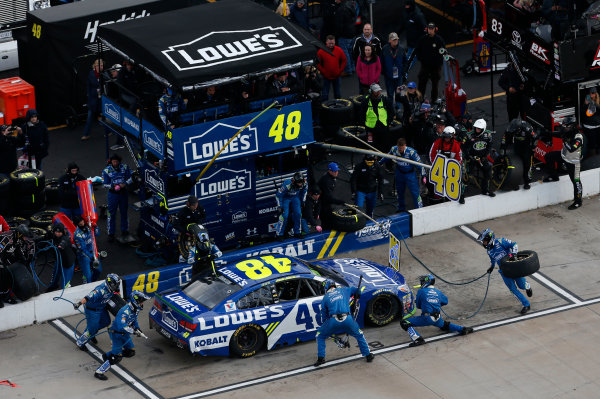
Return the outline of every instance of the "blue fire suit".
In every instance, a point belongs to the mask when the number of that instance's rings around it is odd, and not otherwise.
[[[509,254],[515,255],[518,251],[517,243],[505,238],[498,238],[494,240],[493,248],[486,250],[491,260],[491,268],[494,268],[495,266],[500,264],[500,260]],[[505,277],[500,269],[498,270],[508,288],[520,301],[524,307],[530,306],[530,303],[526,297],[518,290],[520,289],[525,290],[530,288],[530,284],[526,281],[525,277],[522,277],[514,279]]]
[[[284,236],[289,214],[291,208],[295,234],[300,234],[301,214],[301,205],[305,200],[307,192],[306,184],[304,184],[300,187],[293,183],[291,179],[286,179],[276,193],[276,198],[278,206],[282,208],[283,213],[280,215],[276,235],[279,236]]]
[[[73,235],[73,240],[77,248],[77,260],[81,270],[82,270],[84,283],[96,281],[101,274],[102,270],[100,263],[92,268],[91,266],[94,259],[94,251],[92,233],[90,229],[85,226],[83,229],[78,226]],[[96,227],[94,233],[96,237],[100,234],[98,227]]]
[[[110,367],[110,366],[119,362],[123,355],[129,357],[133,356],[132,352],[134,345],[130,335],[140,328],[137,319],[138,312],[129,302],[119,310],[111,327],[109,333],[112,343],[112,347],[110,351],[106,352],[104,363],[95,372],[103,375]]]
[[[408,332],[414,343],[420,336],[412,326],[435,326],[445,331],[456,332],[462,332],[465,327],[444,321],[440,315],[441,307],[448,304],[448,298],[440,291],[432,286],[419,289],[417,293],[415,302],[418,309],[421,309],[421,315],[407,318],[402,320],[403,326]]]
[[[158,108],[159,116],[164,125],[165,130],[169,130],[171,126],[177,124],[180,112],[186,110],[187,102],[179,95],[175,94],[171,95],[167,94],[163,94],[158,101]]]
[[[128,232],[128,217],[127,213],[128,207],[128,194],[126,189],[115,190],[115,186],[125,184],[129,185],[133,183],[131,171],[127,165],[120,163],[116,170],[112,165],[108,165],[102,172],[103,178],[103,186],[109,190],[108,195],[108,235],[114,235],[116,227],[116,217],[117,208],[119,208],[121,215],[121,230],[123,233]]]
[[[415,209],[416,208],[423,208],[423,203],[420,194],[419,181],[415,173],[415,171],[420,169],[420,177],[425,176],[426,173],[423,167],[419,167],[403,161],[396,161],[396,171],[395,175],[397,196],[398,196],[398,204],[397,211],[401,212],[406,210],[405,197],[404,193],[407,187],[412,196]],[[404,154],[398,148],[398,146],[393,146],[388,153],[389,154],[408,159],[413,161],[422,162],[416,150],[410,147],[406,147]]]
[[[99,330],[110,325],[110,317],[106,305],[114,293],[106,286],[105,282],[100,284],[85,297],[86,301],[85,306],[85,313],[87,325],[86,329],[77,340],[77,346],[81,347],[86,344],[88,340],[95,336]]]
[[[370,354],[368,345],[361,329],[351,315],[350,306],[350,297],[357,294],[357,287],[339,287],[331,291],[327,292],[324,297],[321,304],[321,316],[323,323],[318,329],[316,337],[318,348],[318,358],[325,358],[326,339],[333,334],[346,333],[355,338],[359,346],[362,355],[366,356]]]

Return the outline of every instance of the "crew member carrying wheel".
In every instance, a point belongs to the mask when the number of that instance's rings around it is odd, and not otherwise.
[[[490,191],[490,181],[493,162],[489,156],[492,143],[492,138],[490,130],[486,130],[487,124],[484,119],[477,119],[473,125],[473,130],[462,147],[465,149],[465,156],[469,170],[474,167],[482,171],[483,177],[481,183],[481,194],[493,197],[497,196],[494,192]]]
[[[502,259],[506,257],[513,259],[516,255],[518,251],[517,243],[505,238],[500,238],[496,239],[493,231],[489,229],[485,229],[480,235],[478,239],[486,249],[492,265],[488,268],[487,273],[492,273],[496,264],[500,265]],[[526,290],[527,296],[530,297],[534,294],[530,285],[526,280],[525,277],[513,278],[506,277],[499,267],[499,272],[502,277],[504,282],[508,288],[519,300],[522,304],[521,314],[527,313],[530,309],[530,303],[524,295],[518,289]]]
[[[579,132],[576,119],[573,117],[566,117],[562,123],[560,134],[563,141],[563,147],[561,151],[553,151],[545,155],[546,165],[551,169],[551,175],[543,179],[543,182],[558,181],[558,171],[563,163],[565,164],[571,181],[573,185],[574,195],[574,201],[567,209],[572,210],[582,207],[582,185],[580,176],[583,142],[583,135]]]
[[[513,119],[508,126],[505,134],[502,139],[501,148],[505,149],[513,142],[515,152],[522,161],[523,167],[523,189],[530,189],[530,185],[532,174],[532,170],[533,150],[536,144],[537,136],[531,124],[525,121],[521,121],[520,119]]]
[[[432,274],[419,276],[420,284],[420,288],[417,292],[415,302],[416,308],[421,309],[421,316],[415,316],[408,315],[400,321],[402,329],[408,332],[412,342],[408,345],[412,347],[422,345],[425,341],[412,326],[435,326],[439,328],[443,331],[456,332],[465,335],[473,332],[473,328],[460,326],[443,320],[440,315],[441,311],[441,307],[448,304],[448,298],[440,291],[434,287],[435,278]]]
[[[301,237],[301,220],[302,214],[301,210],[307,194],[307,186],[304,178],[301,172],[296,172],[291,179],[286,179],[279,188],[276,194],[278,209],[280,214],[276,234],[276,238],[283,238],[286,228],[290,211],[292,212],[294,235],[296,237]]]

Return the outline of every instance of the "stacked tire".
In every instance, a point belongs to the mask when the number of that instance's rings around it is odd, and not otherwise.
[[[45,187],[46,205],[57,205],[60,203],[59,190],[59,178],[50,178],[46,180]]]
[[[320,119],[323,130],[323,134],[325,141],[329,141],[335,138],[340,127],[345,125],[354,120],[354,109],[352,101],[345,99],[335,99],[323,102],[321,106],[321,112]]]
[[[22,215],[30,215],[44,209],[45,205],[45,176],[43,171],[35,169],[14,170],[10,175],[10,196],[13,210],[13,214]]]
[[[8,176],[0,173],[0,215],[5,215],[9,214],[10,206],[10,180]]]

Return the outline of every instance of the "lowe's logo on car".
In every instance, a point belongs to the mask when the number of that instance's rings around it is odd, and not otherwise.
[[[105,103],[104,111],[105,115],[109,117],[115,121],[115,122],[120,123],[120,113],[118,107],[111,103],[106,102],[108,103]]]
[[[232,325],[236,325],[249,323],[255,321],[267,320],[269,318],[274,318],[283,316],[285,314],[282,305],[273,305],[246,311],[228,314],[220,315],[210,318],[206,318],[201,317],[198,319],[200,330],[201,331],[224,327]]]
[[[230,138],[239,131],[242,126],[233,126],[223,123],[217,123],[200,135],[191,137],[183,143],[184,147],[185,165],[192,166],[207,163],[223,148]],[[230,158],[257,152],[258,148],[257,129],[250,126],[240,134],[223,150],[219,156],[219,160]]]
[[[190,346],[193,352],[208,349],[213,349],[228,346],[229,344],[229,336],[222,333],[216,333],[212,334],[204,335],[200,337],[194,337],[190,338]]]
[[[158,173],[154,170],[150,169],[146,169],[145,172],[145,180],[148,185],[159,193],[165,195],[165,193],[164,182],[159,178]]]
[[[176,319],[172,314],[170,310],[165,310],[162,315],[162,322],[167,326],[176,332],[178,331],[178,324]]]
[[[247,170],[235,170],[224,168],[205,178],[200,179],[198,184],[195,187],[197,197],[202,198],[209,198],[217,196],[221,194],[228,193],[228,194],[250,190],[252,185],[251,172]]]
[[[252,30],[226,31],[211,32],[187,43],[170,46],[162,52],[173,65],[180,71],[201,68],[206,68],[225,63],[232,63],[244,59],[261,56],[272,53],[285,51],[302,45],[285,27],[275,27],[268,26]]]
[[[119,19],[108,21],[102,22],[102,23],[98,20],[88,22],[84,35],[84,40],[89,40],[90,44],[94,42],[96,37],[98,26],[101,26],[121,22],[133,19],[142,18],[150,15],[150,13],[144,10],[137,16],[135,11],[131,13],[129,17],[124,13]]]
[[[163,156],[164,152],[164,147],[162,142],[159,138],[157,132],[153,130],[143,130],[143,142],[146,147],[154,151],[158,155]]]
[[[188,313],[192,313],[200,310],[198,306],[193,304],[183,297],[176,293],[171,294],[165,296],[165,297],[173,302],[183,309]]]

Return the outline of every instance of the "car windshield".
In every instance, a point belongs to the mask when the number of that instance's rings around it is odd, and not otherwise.
[[[217,277],[210,276],[206,277],[202,277],[193,281],[182,290],[189,297],[193,299],[208,309],[212,309],[217,305],[227,298],[241,289],[242,288],[225,276],[221,275]]]
[[[337,283],[339,283],[344,286],[348,286],[348,284],[345,280],[342,274],[332,269],[328,269],[318,265],[309,262],[298,258],[294,258],[294,260],[306,266],[311,270],[312,274],[334,280]]]

